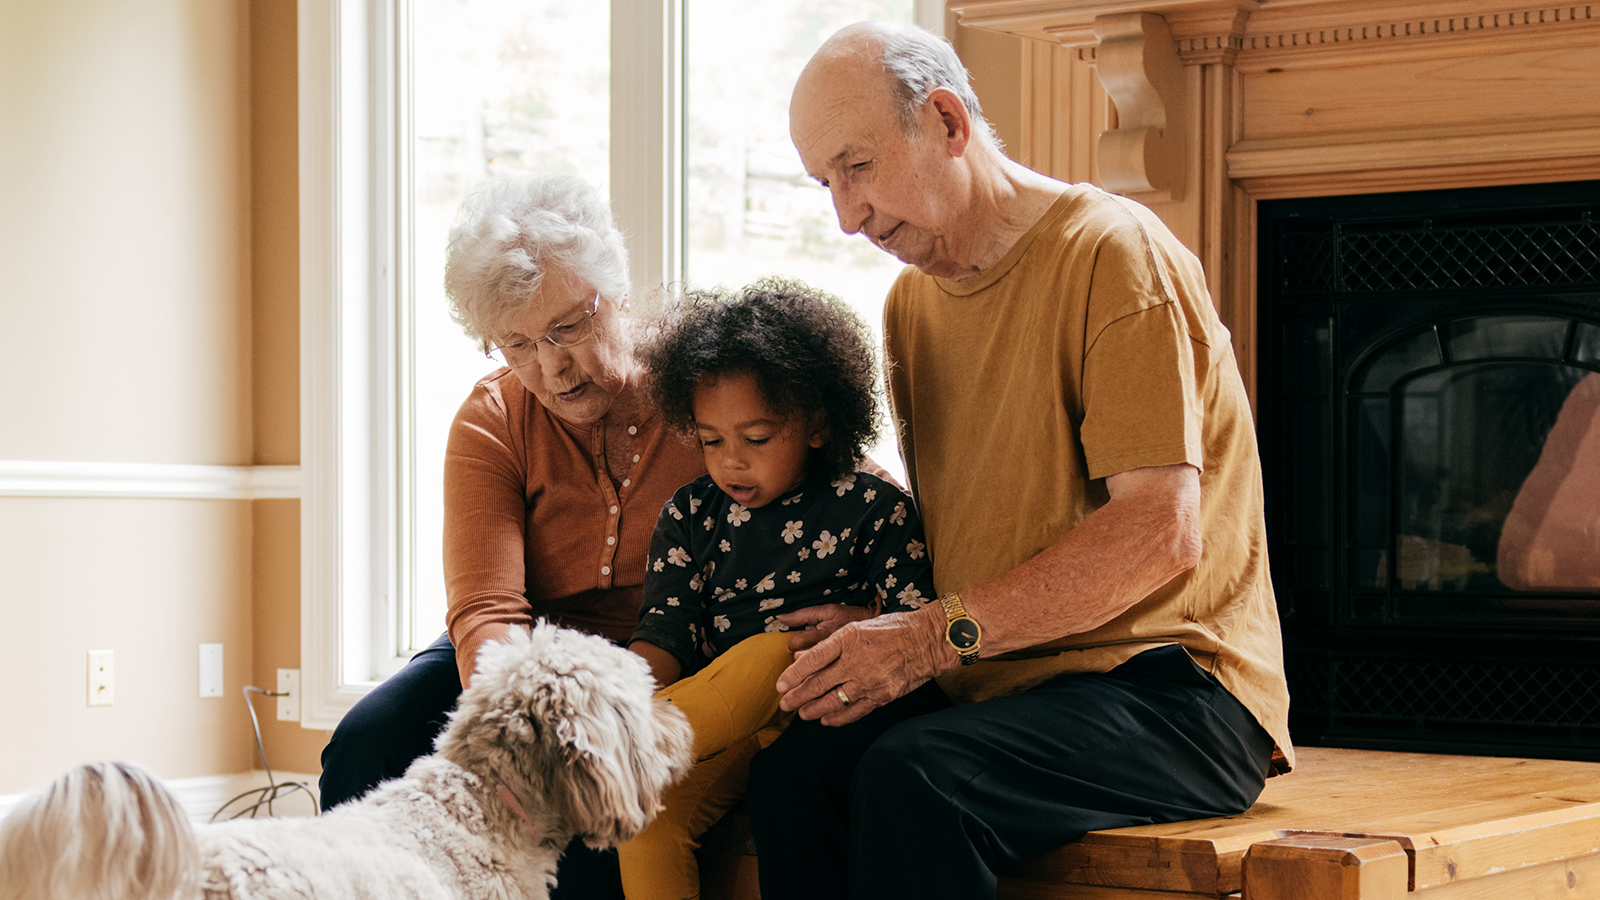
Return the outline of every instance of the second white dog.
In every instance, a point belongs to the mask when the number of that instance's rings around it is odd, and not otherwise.
[[[76,769],[18,807],[0,826],[0,900],[224,898],[231,900],[518,900],[547,897],[561,851],[576,835],[595,848],[616,845],[638,833],[658,811],[660,795],[689,768],[692,733],[681,712],[652,698],[654,685],[643,660],[601,638],[541,623],[528,634],[514,628],[506,642],[484,647],[476,673],[432,754],[416,761],[403,776],[318,818],[243,820],[189,829],[175,800],[156,780],[129,764],[96,764]]]

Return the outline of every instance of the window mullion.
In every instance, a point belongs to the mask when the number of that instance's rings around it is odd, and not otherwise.
[[[681,282],[686,275],[686,241],[684,121],[686,116],[684,31],[685,0],[611,0],[611,191],[613,211],[627,240],[634,291],[648,293],[659,285]]]

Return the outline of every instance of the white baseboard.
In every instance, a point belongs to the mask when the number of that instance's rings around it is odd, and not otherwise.
[[[266,772],[259,770],[243,773],[170,780],[163,782],[176,797],[192,821],[199,823],[207,822],[225,803],[247,791],[267,785]],[[273,816],[307,816],[314,813],[314,801],[310,795],[298,790],[291,792],[281,792],[273,805]],[[274,781],[280,785],[295,782],[305,783],[315,792],[318,776],[301,773],[273,771]],[[8,814],[29,792],[0,796],[0,819]],[[227,815],[233,815],[252,803],[253,799],[233,805]],[[266,810],[262,806],[257,816],[266,816]]]

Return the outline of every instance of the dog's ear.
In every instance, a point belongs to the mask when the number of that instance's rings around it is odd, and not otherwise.
[[[636,717],[623,722],[624,740],[616,741],[603,740],[575,747],[568,782],[569,821],[591,848],[601,849],[625,842],[643,830],[661,809],[661,794],[688,771],[692,757],[693,732],[680,710],[662,700],[650,699],[630,710]]]

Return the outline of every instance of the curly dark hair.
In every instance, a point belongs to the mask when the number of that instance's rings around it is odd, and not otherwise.
[[[840,299],[796,280],[769,277],[735,290],[723,288],[689,291],[670,308],[635,350],[647,373],[647,391],[669,427],[687,434],[695,433],[694,392],[701,379],[749,372],[774,413],[798,416],[826,433],[824,445],[812,452],[811,465],[837,477],[853,471],[879,433],[880,415],[877,358],[870,333],[860,318]]]

